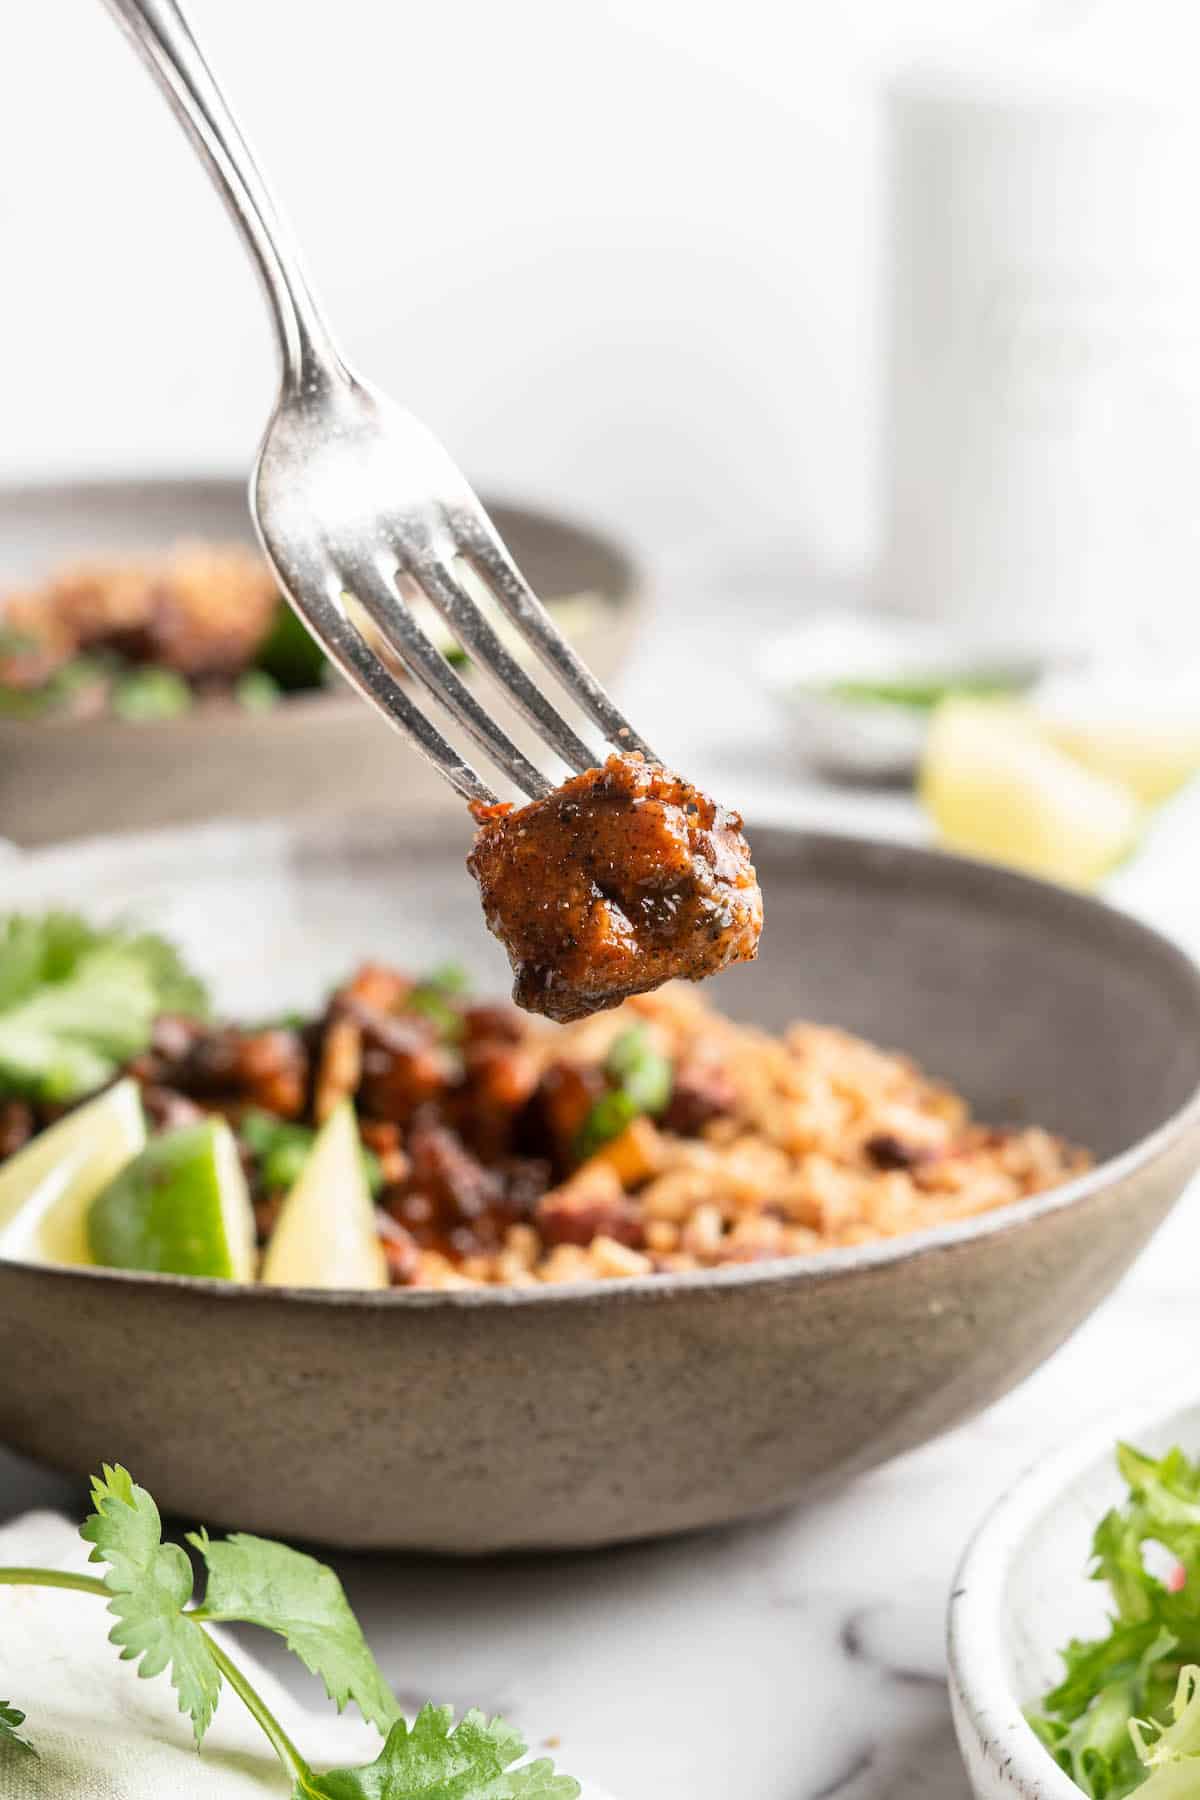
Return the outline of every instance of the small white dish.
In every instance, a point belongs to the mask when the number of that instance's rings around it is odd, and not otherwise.
[[[1024,689],[1040,671],[1031,657],[976,642],[925,621],[865,610],[836,609],[819,613],[766,644],[756,663],[758,678],[789,722],[799,754],[823,773],[847,780],[896,781],[911,778],[920,757],[929,718],[929,708],[855,695],[854,688],[948,684],[964,680],[994,682],[998,687]]]
[[[950,1695],[960,1747],[977,1800],[1081,1800],[1081,1791],[1055,1763],[1024,1719],[1023,1708],[1036,1701],[1061,1677],[1060,1649],[1072,1638],[1104,1633],[1106,1588],[1085,1577],[1092,1535],[1107,1508],[1124,1500],[1127,1491],[1116,1469],[1114,1453],[1117,1441],[1129,1441],[1157,1456],[1177,1444],[1193,1456],[1200,1448],[1200,1401],[1193,1386],[1190,1397],[1108,1418],[1062,1452],[1025,1474],[986,1518],[964,1555],[952,1590],[948,1626]]]
[[[976,643],[921,619],[848,608],[819,613],[767,644],[757,659],[757,676],[792,727],[794,747],[821,773],[848,781],[907,781],[917,768],[928,725],[928,708],[872,694],[870,689],[933,688],[958,684],[989,684],[1002,691],[1025,691],[1041,671],[1033,657],[992,644]]]

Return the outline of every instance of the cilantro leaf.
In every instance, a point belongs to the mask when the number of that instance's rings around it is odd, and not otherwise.
[[[188,1536],[209,1571],[206,1605],[189,1609],[193,1568],[181,1547],[163,1542],[160,1516],[153,1498],[119,1465],[104,1465],[91,1484],[94,1510],[80,1530],[92,1547],[90,1561],[107,1565],[102,1581],[83,1582],[86,1591],[110,1595],[108,1610],[118,1618],[109,1638],[144,1678],[169,1670],[181,1711],[190,1714],[198,1747],[214,1713],[224,1678],[267,1736],[293,1786],[293,1800],[580,1800],[579,1784],[542,1759],[516,1767],[527,1749],[517,1732],[500,1720],[471,1710],[454,1726],[452,1708],[427,1705],[411,1725],[401,1716],[334,1573],[304,1553],[242,1533],[214,1543],[203,1529]],[[317,1775],[234,1661],[205,1630],[205,1622],[218,1619],[256,1624],[279,1634],[312,1672],[318,1674],[340,1709],[352,1698],[386,1736],[382,1752],[372,1764]],[[0,1703],[0,1751],[7,1742],[36,1755],[16,1733],[25,1716],[7,1703]],[[21,1568],[0,1571],[0,1576],[20,1585],[63,1585],[57,1571]]]
[[[111,697],[112,709],[115,715],[129,724],[173,718],[190,711],[194,704],[193,691],[187,681],[175,671],[160,667],[148,666],[133,669],[123,674],[114,682]]]
[[[1029,676],[1016,672],[976,673],[964,671],[942,675],[900,677],[890,680],[847,679],[815,684],[815,691],[852,704],[872,704],[899,707],[919,712],[929,712],[949,698],[998,699],[1012,697],[1027,691],[1031,684]]]
[[[36,917],[13,914],[0,921],[0,1093],[54,1101],[71,1101],[105,1084],[126,1061],[146,1046],[155,1016],[162,1011],[204,1011],[204,987],[189,974],[175,949],[162,938],[121,927],[99,930],[74,913],[52,912]]]
[[[279,683],[265,670],[252,668],[247,670],[238,678],[235,689],[236,701],[245,711],[259,713],[271,711],[279,704],[283,697],[283,691]]]
[[[204,1531],[187,1538],[205,1561],[210,1576],[202,1612],[206,1620],[251,1623],[279,1634],[310,1671],[320,1677],[340,1712],[350,1699],[384,1735],[401,1714],[368,1646],[336,1574],[313,1558],[279,1543],[246,1534],[235,1534],[214,1543]]]
[[[674,1078],[671,1062],[659,1052],[647,1030],[640,1023],[619,1034],[612,1044],[605,1062],[605,1074],[611,1086],[593,1104],[583,1122],[576,1145],[577,1158],[583,1162],[624,1131],[639,1115],[659,1116],[667,1109],[672,1095]]]
[[[339,1770],[314,1777],[308,1794],[322,1800],[576,1800],[582,1790],[572,1778],[555,1774],[551,1763],[544,1759],[515,1770],[511,1767],[526,1749],[519,1735],[498,1718],[489,1722],[478,1710],[467,1713],[456,1728],[452,1728],[452,1709],[426,1705],[410,1728],[402,1718],[392,1728],[380,1756],[374,1763],[358,1769]],[[299,1785],[295,1791],[296,1800],[309,1800]]]
[[[464,1035],[465,1023],[462,1012],[454,1002],[462,999],[469,989],[471,979],[462,964],[448,962],[436,966],[410,990],[404,1002],[406,1009],[420,1013],[431,1021],[444,1041],[450,1044],[458,1043]]]
[[[317,1134],[313,1129],[256,1108],[250,1108],[243,1113],[238,1124],[238,1136],[241,1144],[254,1157],[263,1186],[270,1190],[289,1190],[298,1179],[311,1152]]]
[[[451,960],[434,966],[423,978],[418,985],[419,989],[437,991],[447,996],[464,995],[468,992],[471,984],[469,972],[462,963]]]
[[[635,1025],[620,1034],[611,1045],[605,1064],[606,1073],[629,1097],[639,1111],[654,1115],[662,1113],[670,1102],[673,1084],[672,1065],[656,1048],[644,1026]]]
[[[162,1543],[160,1514],[154,1500],[122,1467],[105,1465],[92,1484],[93,1513],[81,1528],[81,1535],[93,1545],[90,1561],[108,1564],[103,1580],[113,1595],[108,1607],[118,1620],[108,1640],[120,1648],[122,1660],[137,1661],[141,1678],[150,1678],[169,1669],[172,1686],[177,1690],[180,1711],[191,1716],[197,1745],[202,1740],[218,1701],[221,1677],[208,1640],[198,1625],[183,1613],[194,1587],[191,1564],[180,1546]]]
[[[24,1724],[26,1715],[6,1702],[0,1702],[0,1750],[6,1745],[15,1746],[18,1750],[36,1757],[37,1753],[33,1746],[18,1734],[18,1728]]]
[[[97,929],[76,913],[54,911],[38,916],[14,914],[0,920],[0,1011],[32,996],[43,985],[61,983],[72,975],[81,957],[99,948],[118,948],[134,952],[154,985],[163,1011],[203,1012],[207,1004],[204,985],[189,972],[175,946],[154,933],[140,933],[121,926]]]
[[[254,1158],[262,1185],[269,1190],[287,1191],[297,1182],[310,1154],[317,1135],[316,1130],[251,1107],[242,1114],[238,1124],[238,1139]],[[360,1142],[364,1173],[373,1197],[377,1196],[384,1184],[379,1158]]]

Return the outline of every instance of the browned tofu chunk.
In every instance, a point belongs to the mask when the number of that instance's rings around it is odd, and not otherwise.
[[[615,756],[520,810],[484,809],[468,866],[479,884],[488,927],[507,949],[515,977],[513,996],[519,1006],[564,1022],[616,1005],[631,995],[654,989],[673,977],[700,980],[734,963],[755,958],[762,921],[762,900],[740,818],[674,774],[633,754]]]

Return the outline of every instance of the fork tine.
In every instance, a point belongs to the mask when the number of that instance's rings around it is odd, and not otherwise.
[[[396,585],[397,559],[365,557],[342,558],[341,571],[345,591],[363,607],[405,666],[527,796],[536,799],[549,793],[552,786],[486,712],[412,614]]]
[[[504,688],[510,700],[547,743],[578,773],[596,767],[597,757],[535,685],[487,620],[473,597],[442,560],[432,555],[408,564],[410,574],[416,579],[464,648]]]
[[[617,748],[641,752],[649,761],[660,761],[645,741],[637,734],[560,632],[519,571],[487,515],[477,501],[472,505],[447,508],[447,519],[462,554],[484,580],[510,618],[550,670]]]
[[[486,786],[476,772],[428,720],[371,649],[346,614],[335,582],[326,594],[313,579],[296,571],[289,580],[287,568],[267,551],[283,591],[295,611],[352,685],[380,712],[392,727],[405,735],[465,800],[495,805],[498,797]]]

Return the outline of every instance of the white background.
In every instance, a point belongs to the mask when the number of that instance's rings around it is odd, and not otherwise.
[[[916,49],[965,31],[986,49],[1024,28],[1064,30],[1084,7],[1069,0],[314,0],[188,0],[196,22],[296,220],[320,289],[356,363],[428,419],[482,484],[605,519],[652,550],[789,540],[835,571],[867,564],[879,539],[884,186],[877,92],[883,72]],[[1145,1371],[1182,1369],[1195,1352],[1194,1200],[1086,1333],[985,1421],[857,1484],[852,1497],[735,1534],[596,1559],[480,1570],[348,1561],[343,1571],[391,1680],[458,1700],[514,1705],[532,1737],[562,1733],[562,1760],[633,1800],[844,1793],[847,1800],[965,1800],[942,1687],[940,1604],[964,1533],[1022,1463],[1106,1406],[1145,1392]],[[247,466],[271,397],[274,364],[264,314],[240,250],[182,135],[95,0],[0,0],[0,479],[38,472]],[[705,640],[712,692],[682,681],[663,742],[692,774],[759,814],[799,804],[794,759],[761,706],[755,759],[746,757],[751,722],[720,707],[725,641]],[[1200,795],[1116,884],[1116,893],[1200,946],[1196,880],[1179,860],[1200,840]],[[0,1518],[35,1500],[78,1508],[75,1493],[0,1452]],[[657,719],[672,633],[661,619],[630,692],[631,717]],[[864,1669],[837,1649],[843,1619],[867,1616],[895,1653]],[[1138,25],[1195,35],[1193,0],[1127,0]],[[854,820],[872,829],[919,829],[905,801],[860,801]],[[805,798],[806,816],[845,824],[848,801]],[[657,1656],[649,1702],[645,1658],[629,1648],[651,1643]],[[724,1687],[713,1701],[713,1645],[721,1645]]]
[[[407,0],[189,0],[194,21],[297,225],[320,289],[356,363],[429,420],[481,483],[606,519],[648,546],[783,534],[836,568],[862,564],[877,543],[882,162],[877,98],[881,73],[925,46],[963,35],[984,46],[1070,26],[1083,7],[1056,0]],[[274,364],[263,311],[240,249],[193,155],[97,0],[10,0],[0,11],[0,315],[5,320],[0,477],[43,471],[246,465],[270,400]]]

